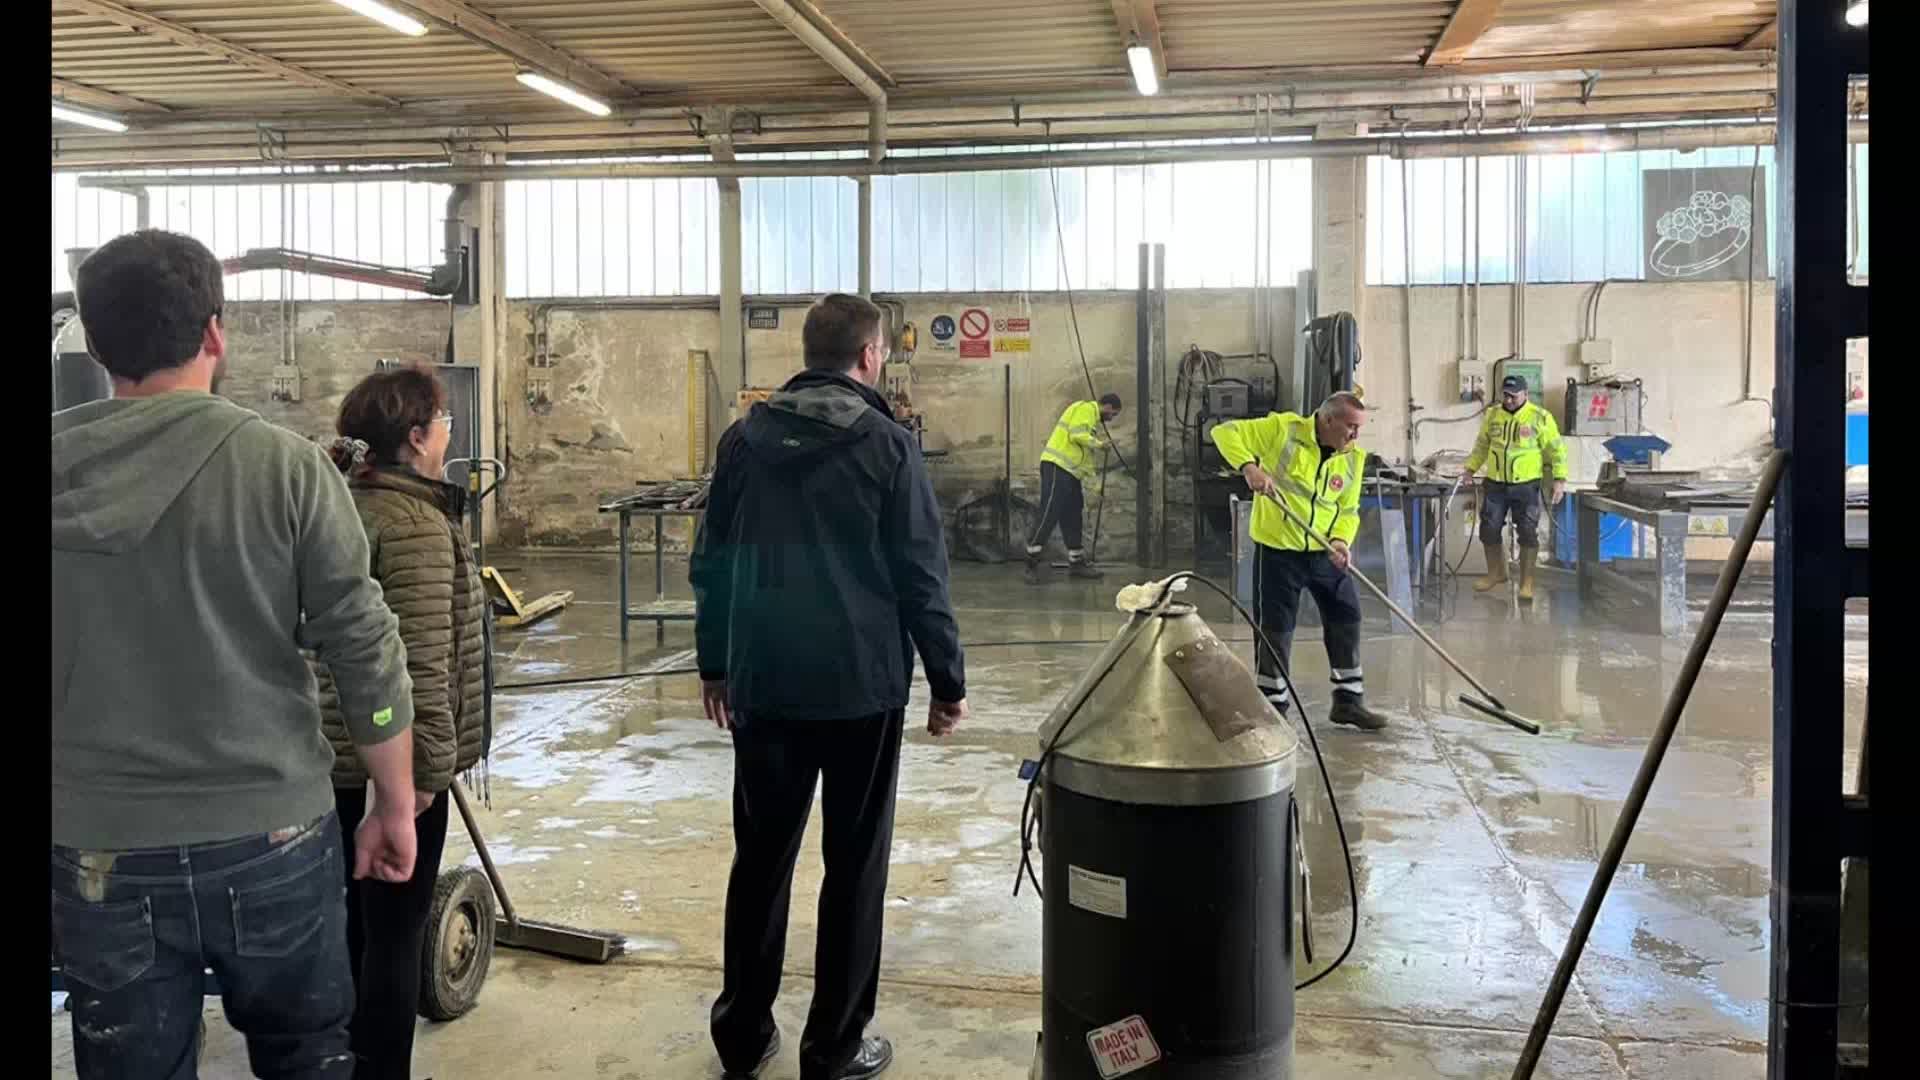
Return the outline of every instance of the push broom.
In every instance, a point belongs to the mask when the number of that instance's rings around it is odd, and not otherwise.
[[[1480,699],[1464,693],[1457,696],[1461,704],[1502,721],[1529,734],[1538,735],[1541,730],[1540,725],[1509,710],[1500,699],[1458,661],[1381,589],[1349,560],[1346,571],[1380,600],[1450,667],[1483,695]],[[1265,496],[1313,540],[1330,550],[1331,542],[1277,497],[1263,492]]]

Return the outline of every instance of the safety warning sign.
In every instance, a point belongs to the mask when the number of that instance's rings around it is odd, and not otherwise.
[[[1088,1031],[1086,1038],[1101,1077],[1105,1080],[1112,1080],[1144,1069],[1160,1060],[1161,1053],[1143,1018],[1135,1015],[1117,1023]]]
[[[1031,319],[1024,317],[1010,317],[994,320],[994,351],[1027,353],[1031,352]]]
[[[993,348],[992,334],[993,320],[989,309],[976,307],[963,310],[958,320],[959,356],[964,359],[990,359]]]
[[[930,330],[934,351],[955,351],[955,340],[957,329],[956,320],[953,315],[946,313],[935,314],[930,323]]]

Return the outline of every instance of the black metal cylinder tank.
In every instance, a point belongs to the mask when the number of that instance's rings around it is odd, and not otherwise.
[[[1296,745],[1291,727],[1267,704],[1246,667],[1189,607],[1136,614],[1043,726],[1039,828],[1043,882],[1043,1023],[1036,1075],[1054,1080],[1285,1080],[1291,1078],[1294,1016],[1292,804]]]
[[[54,341],[52,364],[51,395],[52,411],[56,412],[95,400],[103,400],[112,396],[110,379],[104,368],[89,355],[83,328],[76,315],[64,324]]]
[[[1154,1052],[1161,1058],[1131,1074],[1146,1080],[1278,1080],[1290,1074],[1294,1021],[1290,793],[1215,806],[1130,805],[1092,798],[1050,783],[1042,796],[1042,847],[1044,863],[1043,1050],[1046,1080],[1097,1080]],[[1151,1051],[1117,1043],[1103,1056],[1087,1035],[1135,1017],[1153,1042]]]

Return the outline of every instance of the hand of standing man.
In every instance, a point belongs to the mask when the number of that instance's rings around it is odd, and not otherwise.
[[[945,736],[953,732],[968,715],[967,702],[963,699],[957,702],[945,703],[936,700],[930,703],[927,727],[929,734],[937,738]]]
[[[732,730],[733,724],[728,705],[728,689],[726,680],[703,679],[701,691],[702,701],[706,715],[720,730]]]

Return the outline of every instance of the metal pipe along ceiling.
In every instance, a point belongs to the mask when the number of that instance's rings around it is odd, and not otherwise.
[[[1679,125],[1636,128],[1550,131],[1482,136],[1344,138],[1135,148],[888,158],[878,162],[838,159],[713,162],[574,162],[550,164],[461,166],[406,166],[393,169],[281,174],[171,175],[85,174],[77,181],[81,187],[236,186],[393,181],[455,184],[547,179],[740,178],[847,177],[1011,171],[1026,169],[1146,165],[1192,162],[1381,156],[1402,159],[1593,153],[1661,149],[1766,146],[1776,143],[1773,124]],[[1849,141],[1866,143],[1869,125],[1861,120],[1850,125]]]

